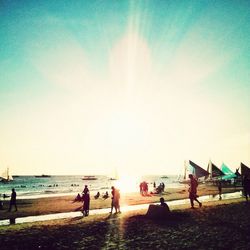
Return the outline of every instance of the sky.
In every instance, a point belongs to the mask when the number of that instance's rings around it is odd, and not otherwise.
[[[219,167],[223,162],[234,170],[242,162],[250,166],[250,1],[191,1],[146,0],[64,1],[42,0],[30,1],[0,0],[0,171],[9,166],[12,174],[109,174],[115,171],[123,172],[129,175],[148,174],[179,174],[185,160],[191,160],[206,169],[209,160]]]

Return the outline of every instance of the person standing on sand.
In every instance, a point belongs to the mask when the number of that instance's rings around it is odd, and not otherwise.
[[[202,205],[202,203],[198,201],[197,196],[198,198],[197,193],[197,189],[198,183],[197,181],[192,174],[189,174],[190,182],[189,193],[189,197],[191,205],[191,208],[194,208],[194,201],[196,201],[199,205],[200,208]]]
[[[110,212],[112,215],[113,209],[115,206],[115,201],[114,197],[115,199],[115,194],[116,190],[114,186],[112,186],[111,189],[112,190],[111,193],[112,197],[111,195],[111,212]],[[116,208],[115,208],[116,210],[118,209]]]
[[[222,198],[221,196],[222,192],[222,184],[220,180],[219,179],[218,185],[219,199],[220,201]]]
[[[85,215],[86,216],[90,215],[89,214],[90,197],[89,190],[87,185],[85,185],[85,187],[83,191],[83,212]]]
[[[16,193],[14,188],[13,187],[12,192],[9,206],[9,210],[8,210],[10,213],[12,206],[13,205],[14,205],[16,210],[14,211],[17,211],[16,200]]]
[[[115,212],[116,211],[115,213],[121,213],[120,208],[120,193],[119,189],[115,189],[114,197],[113,201],[114,201]]]

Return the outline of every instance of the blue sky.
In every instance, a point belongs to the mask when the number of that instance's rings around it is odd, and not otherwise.
[[[250,85],[249,81],[250,63],[250,5],[248,1],[155,1],[0,1],[0,8],[0,139],[0,167],[10,166],[15,173],[41,173],[46,172],[68,174],[88,172],[103,173],[118,168],[123,171],[133,172],[135,168],[146,173],[177,173],[187,158],[205,167],[210,158],[219,166],[223,160],[234,169],[242,161],[250,165]]]

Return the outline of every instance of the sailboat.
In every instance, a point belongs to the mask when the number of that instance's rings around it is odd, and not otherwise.
[[[118,172],[116,168],[114,171],[114,174],[110,176],[109,180],[113,180],[111,181],[118,180],[119,179]]]
[[[249,175],[250,175],[250,168],[241,162],[240,168],[241,170],[241,174],[242,176]]]
[[[224,177],[223,175],[222,180],[228,181],[226,180],[232,180],[236,178],[237,177],[235,173],[230,169],[229,168],[227,165],[224,164],[226,163],[222,163],[221,167],[221,171],[224,173]]]
[[[206,176],[209,178],[205,178],[207,182],[208,181],[212,181],[212,182],[217,180],[221,180],[221,179],[225,174],[222,170],[217,167],[210,159],[209,161],[207,169],[208,173],[209,171],[209,176]]]
[[[192,174],[199,182],[199,178],[208,176],[209,174],[209,172],[205,170],[195,163],[190,160],[189,159],[188,164],[185,160],[184,165],[184,176],[183,180],[180,180],[179,183],[185,184],[189,183],[189,182],[188,178],[187,180],[188,174]]]
[[[7,183],[8,182],[13,181],[13,178],[9,171],[9,170],[8,166],[7,168],[0,176],[0,181],[3,182]]]

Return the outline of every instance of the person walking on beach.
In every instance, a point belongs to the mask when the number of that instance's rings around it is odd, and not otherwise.
[[[189,197],[191,205],[191,208],[194,208],[194,201],[196,201],[199,205],[200,208],[202,205],[202,203],[198,201],[197,196],[198,198],[197,193],[197,189],[198,183],[197,181],[192,174],[189,174],[190,183],[189,186],[190,184],[189,191]]]
[[[14,211],[17,211],[16,198],[16,193],[14,187],[12,190],[10,202],[9,206],[9,210],[8,210],[10,213],[12,206],[16,206],[15,207],[16,210]]]
[[[85,216],[88,216],[89,215],[89,211],[90,197],[89,190],[87,185],[85,185],[85,187],[83,191],[83,212]]]

